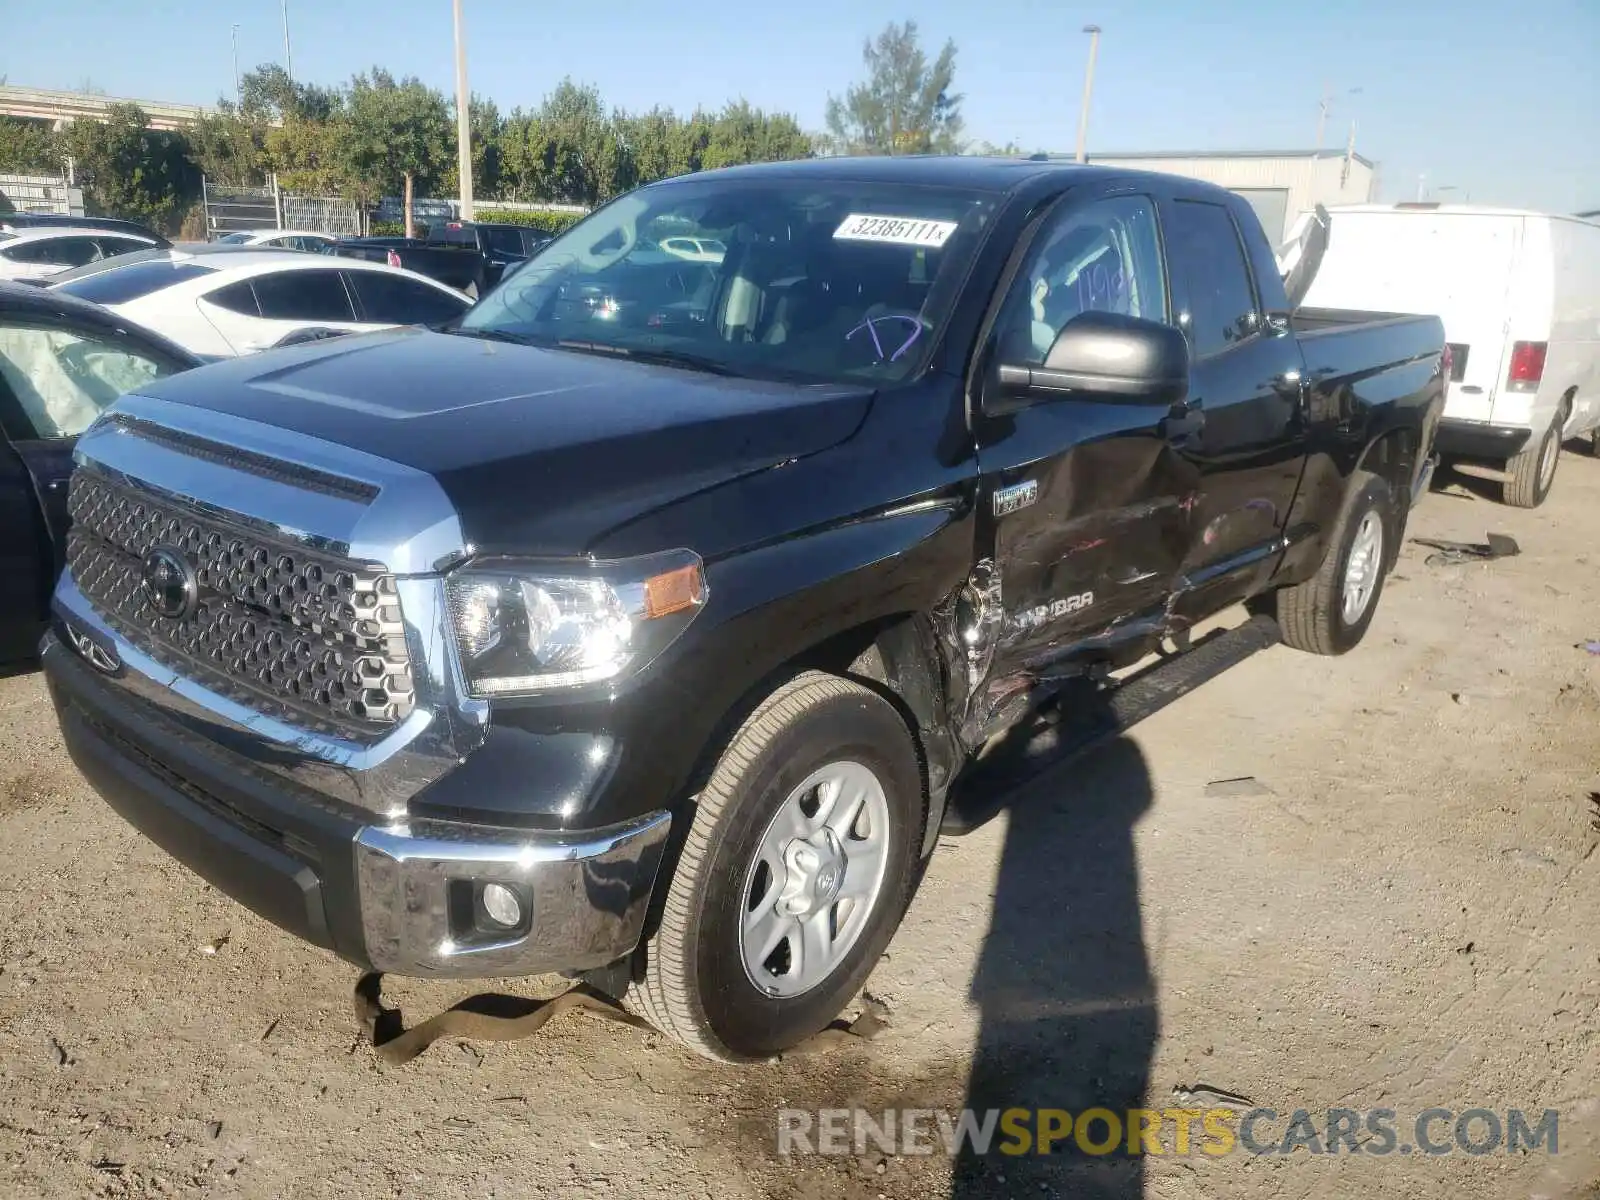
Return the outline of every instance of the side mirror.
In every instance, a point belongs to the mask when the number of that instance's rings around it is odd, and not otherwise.
[[[1189,377],[1188,345],[1180,329],[1154,321],[1115,313],[1090,311],[1073,318],[1059,331],[1041,366],[999,364],[994,382],[983,403],[987,415],[1001,415],[1040,403],[1072,398],[1115,403],[1146,404],[1170,408],[1186,397]]]

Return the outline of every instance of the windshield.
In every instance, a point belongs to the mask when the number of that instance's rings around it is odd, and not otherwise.
[[[669,361],[728,374],[821,381],[894,382],[918,372],[944,322],[995,199],[993,194],[961,189],[793,177],[786,179],[692,178],[646,187],[617,199],[558,238],[478,303],[462,320],[459,331]]]
[[[252,234],[245,232],[231,233],[216,239],[217,243],[222,244],[244,244],[251,240]]]

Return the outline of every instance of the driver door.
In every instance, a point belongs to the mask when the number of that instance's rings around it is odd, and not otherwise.
[[[990,671],[968,720],[984,737],[1000,730],[1025,709],[1025,699],[1041,677],[1074,670],[1087,661],[1112,661],[1166,628],[1166,604],[1192,538],[1191,509],[1197,474],[1174,449],[1170,409],[1148,403],[1069,397],[978,422],[981,473],[979,557],[991,560],[999,579],[1000,623]],[[1061,329],[1083,311],[1108,311],[1169,323],[1171,311],[1154,196],[1076,188],[1043,218],[1013,261],[975,386],[991,386],[1000,365],[1038,367]]]

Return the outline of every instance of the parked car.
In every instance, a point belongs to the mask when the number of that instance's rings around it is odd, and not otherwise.
[[[400,325],[437,323],[459,316],[471,303],[459,293],[415,273],[368,262],[339,262],[301,252],[212,245],[171,248],[128,257],[125,262],[63,275],[51,288],[103,305],[170,338],[194,354],[207,358],[229,357],[269,348],[297,329],[310,326],[333,328],[352,333]]]
[[[1083,688],[1128,721],[1273,639],[1319,655],[1350,651],[1366,634],[1430,460],[1446,379],[1438,318],[1292,309],[1249,203],[1201,182],[1102,167],[968,158],[883,157],[766,164],[664,180],[613,201],[560,238],[451,327],[312,344],[139,388],[81,441],[71,503],[76,532],[45,664],[70,753],[109,804],[211,882],[289,930],[370,969],[438,978],[582,972],[697,1052],[734,1061],[781,1052],[822,1028],[861,987],[891,938],[941,829],[969,829],[989,802],[979,750],[1044,729],[1042,748],[1105,731],[1070,724]],[[720,264],[683,262],[654,247],[684,225],[731,248]],[[1261,610],[1238,631],[1182,653],[1193,625],[1244,600]],[[697,320],[657,321],[705,269],[716,275]],[[1114,686],[1108,679],[1172,639],[1171,662]]]
[[[1438,444],[1445,459],[1478,463],[1503,471],[1502,500],[1519,508],[1542,505],[1553,484],[1563,440],[1584,437],[1600,452],[1600,222],[1501,208],[1410,203],[1397,205],[1365,205],[1332,209],[1329,247],[1307,301],[1335,305],[1378,304],[1397,311],[1440,314],[1452,349],[1452,377]]]
[[[397,238],[344,239],[335,243],[328,252],[341,256],[381,262],[413,270],[478,297],[499,281],[506,269],[521,262],[551,241],[554,236],[544,231],[513,224],[442,222],[429,227],[427,239]]]
[[[0,665],[33,658],[45,627],[50,592],[66,554],[68,478],[77,437],[122,391],[197,365],[197,360],[180,347],[97,306],[39,288],[13,282],[0,282]]]
[[[0,213],[0,232],[15,232],[34,229],[90,229],[127,234],[146,239],[159,247],[170,244],[166,238],[138,222],[106,217],[74,216],[44,213]]]
[[[329,250],[339,239],[334,235],[313,231],[274,229],[229,232],[214,240],[220,245],[255,246],[320,253]]]
[[[140,235],[85,228],[52,227],[22,230],[8,234],[0,233],[0,280],[41,280],[83,265],[157,247],[157,241]]]

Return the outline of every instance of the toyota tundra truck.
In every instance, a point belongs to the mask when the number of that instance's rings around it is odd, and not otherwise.
[[[659,1028],[714,1059],[760,1060],[808,1038],[849,1004],[888,945],[941,830],[970,828],[988,803],[978,752],[1090,702],[1129,721],[1171,687],[1139,688],[1145,659],[1198,678],[1237,658],[1228,636],[1328,655],[1352,650],[1369,628],[1411,508],[1427,481],[1448,367],[1437,318],[1297,309],[1248,203],[1205,183],[1089,165],[967,158],[823,159],[707,172],[633,190],[589,216],[454,323],[308,344],[165,378],[122,399],[81,438],[69,499],[73,527],[42,656],[70,754],[108,804],[205,879],[288,931],[368,970],[460,980],[557,972],[596,981]],[[1251,614],[1219,643],[1190,636],[1196,623],[1244,604]],[[692,261],[659,249],[671,235],[719,241],[721,260]]]

